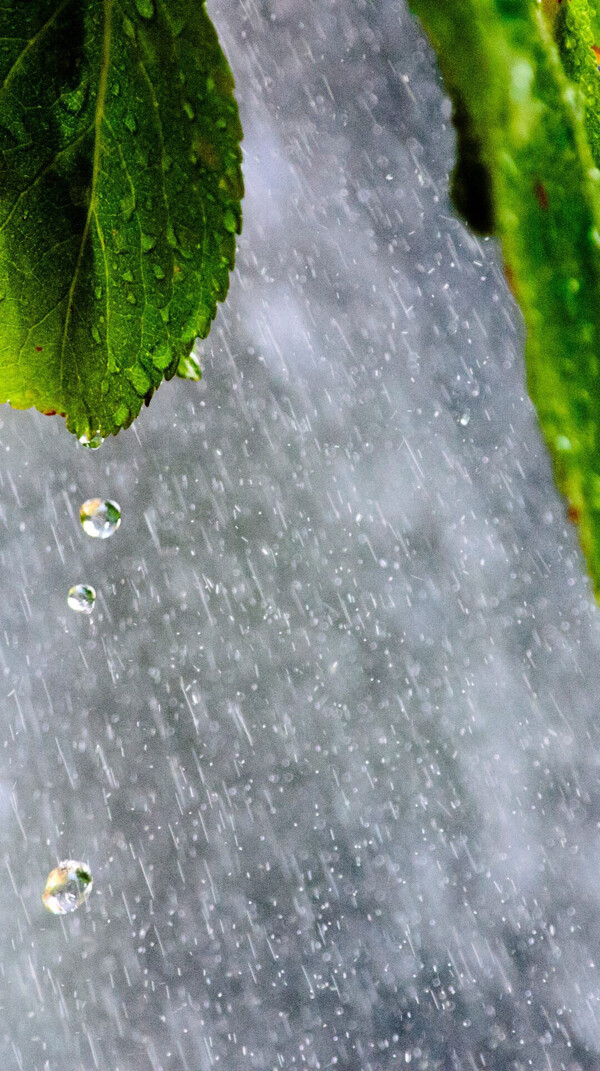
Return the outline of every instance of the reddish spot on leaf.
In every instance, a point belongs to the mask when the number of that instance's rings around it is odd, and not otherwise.
[[[569,503],[567,514],[570,521],[576,524],[580,521],[580,512],[578,508],[571,503]]]
[[[510,290],[514,297],[518,300],[517,295],[516,280],[512,268],[505,262],[504,267],[505,274]]]
[[[548,196],[545,188],[539,180],[534,183],[534,192],[539,205],[542,210],[547,210],[549,205]]]
[[[43,348],[44,347],[39,346],[35,346],[35,348],[37,352],[41,352]]]

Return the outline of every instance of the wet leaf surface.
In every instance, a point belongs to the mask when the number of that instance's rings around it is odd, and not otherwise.
[[[231,73],[203,4],[188,0],[63,0],[59,3],[35,2],[3,6],[0,17],[0,401],[66,415],[67,427],[79,437],[105,436],[129,425],[163,379],[171,377],[198,337],[206,337],[219,300],[225,298],[241,219],[240,129]]]

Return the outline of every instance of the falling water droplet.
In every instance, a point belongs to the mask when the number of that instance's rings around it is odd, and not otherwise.
[[[469,408],[468,410],[467,408],[460,418],[460,422],[461,426],[465,427],[469,424],[471,416]]]
[[[73,860],[64,860],[50,872],[42,895],[42,899],[45,906],[52,914],[61,915],[72,912],[86,902],[89,897],[93,883],[92,875],[89,867],[84,863]]]
[[[90,436],[83,435],[79,437],[79,443],[84,446],[91,449],[97,449],[103,444],[103,438],[98,431]]]
[[[96,597],[96,593],[94,588],[88,585],[82,584],[77,584],[70,588],[67,599],[68,607],[76,612],[88,615],[92,613]]]
[[[80,509],[80,520],[85,533],[93,538],[105,539],[110,537],[118,528],[121,523],[121,512],[119,504],[110,500],[103,500],[99,498],[91,498],[83,503]]]

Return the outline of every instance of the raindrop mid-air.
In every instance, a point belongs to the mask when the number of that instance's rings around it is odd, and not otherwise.
[[[68,594],[67,601],[69,608],[79,613],[91,614],[93,609],[96,597],[96,591],[92,586],[83,584],[78,584],[71,587]]]
[[[93,538],[104,539],[108,538],[119,528],[121,521],[121,512],[118,503],[108,500],[103,500],[99,498],[93,498],[85,501],[80,508],[80,520],[86,534]]]
[[[84,863],[74,860],[64,860],[50,872],[42,895],[42,899],[45,906],[52,914],[61,915],[72,912],[88,900],[93,884],[92,875],[89,867]]]

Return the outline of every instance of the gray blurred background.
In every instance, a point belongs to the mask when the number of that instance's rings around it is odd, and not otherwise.
[[[600,620],[524,388],[522,324],[503,277],[497,247],[474,239],[457,219],[446,194],[455,138],[434,58],[402,0],[244,0],[233,5],[215,0],[209,5],[235,73],[245,131],[245,226],[229,299],[201,348],[202,384],[166,384],[133,429],[92,453],[76,445],[60,420],[2,410],[0,431],[1,694],[0,775],[0,1067],[5,1071],[267,1071],[305,1067],[365,1071],[410,1066],[410,1071],[578,1071],[600,1067],[600,791],[599,772]],[[48,870],[66,856],[89,861],[96,881],[88,906],[63,920],[46,914],[40,898]],[[97,495],[120,501],[122,528],[104,543],[86,538],[76,517],[82,500]],[[68,587],[83,580],[100,592],[93,617],[78,617],[65,607]]]

